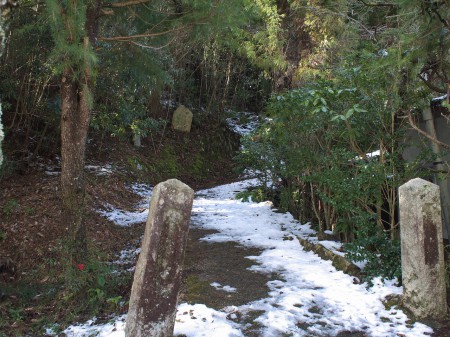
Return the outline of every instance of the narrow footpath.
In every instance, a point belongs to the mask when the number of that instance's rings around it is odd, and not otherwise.
[[[385,307],[384,301],[389,296],[401,294],[402,288],[395,286],[395,281],[374,280],[374,287],[356,283],[354,278],[335,269],[329,261],[324,261],[314,253],[304,251],[297,237],[315,240],[315,232],[307,225],[302,225],[289,214],[277,212],[269,202],[258,203],[235,200],[236,193],[256,184],[256,180],[247,180],[197,192],[194,203],[192,221],[185,265],[185,285],[179,301],[175,330],[175,336],[197,337],[258,336],[266,337],[291,336],[318,337],[322,336],[399,337],[432,336],[433,330],[422,323],[409,321],[404,312],[395,306]],[[108,324],[96,325],[94,321],[70,327],[64,331],[69,336],[82,336],[124,337],[124,315],[113,318]],[[142,212],[128,212],[117,217],[117,223],[134,224],[133,216],[142,218]],[[119,210],[112,210],[110,214],[119,214]]]

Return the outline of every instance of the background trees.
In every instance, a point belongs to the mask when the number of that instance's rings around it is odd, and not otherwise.
[[[160,95],[173,95],[179,102],[197,104],[206,110],[205,115],[223,111],[229,102],[242,102],[267,95],[269,90],[256,94],[266,81],[256,67],[247,67],[249,55],[254,63],[265,62],[266,68],[270,67],[268,52],[275,53],[277,40],[274,31],[278,27],[276,8],[271,1],[245,2],[234,0],[214,2],[200,0],[192,1],[129,1],[108,3],[96,0],[63,1],[49,0],[44,3],[25,0],[12,16],[10,34],[2,64],[2,94],[6,102],[5,124],[9,136],[8,151],[11,155],[10,169],[25,169],[40,154],[52,154],[56,145],[61,147],[62,226],[68,229],[66,244],[68,249],[68,259],[74,266],[88,259],[86,232],[84,225],[85,207],[85,190],[84,173],[86,142],[90,124],[103,133],[140,136],[153,132],[167,123],[161,119]],[[260,28],[267,23],[270,28],[268,32]],[[241,69],[246,69],[244,78]]]
[[[318,222],[320,232],[334,228],[346,241],[357,240],[355,245],[376,256],[379,244],[394,253],[398,222],[396,218],[396,187],[414,174],[430,175],[422,166],[433,154],[424,152],[413,165],[402,160],[403,140],[409,123],[415,123],[432,96],[445,94],[448,89],[448,57],[449,35],[447,1],[400,0],[374,1],[275,0],[221,1],[192,0],[180,1],[127,1],[109,2],[86,0],[66,2],[48,0],[44,3],[24,0],[13,13],[2,59],[0,86],[4,111],[3,122],[7,135],[6,152],[9,158],[2,172],[23,171],[41,155],[53,156],[56,148],[61,147],[64,216],[60,225],[70,228],[68,244],[72,261],[78,263],[87,257],[83,223],[85,205],[83,172],[86,140],[90,126],[99,135],[123,137],[153,135],[166,126],[168,113],[161,104],[172,100],[198,108],[196,123],[211,119],[222,120],[229,108],[261,112],[266,106],[270,119],[253,138],[247,140],[247,148],[240,156],[275,181],[282,180],[281,201],[303,219]]]
[[[365,269],[368,275],[400,276],[398,236],[397,188],[412,177],[420,176],[431,179],[432,175],[424,166],[434,158],[427,144],[415,162],[406,162],[403,157],[406,133],[411,126],[407,116],[420,117],[420,111],[429,108],[431,97],[446,93],[448,82],[448,57],[449,39],[447,1],[403,1],[295,1],[281,6],[290,25],[297,24],[295,37],[304,36],[301,41],[287,37],[286,41],[297,42],[306,41],[308,48],[300,55],[294,52],[288,79],[290,90],[273,97],[267,108],[268,119],[254,135],[246,141],[246,147],[240,156],[244,163],[258,169],[263,179],[281,185],[277,197],[281,205],[297,213],[304,220],[317,224],[320,234],[331,229],[351,244],[347,246],[351,259],[369,262]],[[301,13],[300,20],[294,21],[290,13]]]

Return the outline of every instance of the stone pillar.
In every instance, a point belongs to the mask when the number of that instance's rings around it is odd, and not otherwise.
[[[442,230],[442,224],[439,186],[419,178],[411,180],[399,188],[401,244],[403,291],[403,304],[418,318],[431,318],[436,319],[444,317],[447,313],[444,252]]]
[[[171,179],[157,185],[154,189],[150,204],[150,208],[140,255],[136,268],[132,288],[125,333],[127,337],[172,337],[176,313],[177,299],[181,283],[182,264],[184,257],[194,193],[190,187],[175,179]]]
[[[192,123],[193,115],[193,113],[187,108],[183,105],[180,105],[175,111],[173,115],[172,122],[172,128],[179,131],[186,132],[190,132]]]
[[[134,133],[133,136],[133,145],[136,147],[141,147],[141,135],[138,133]]]

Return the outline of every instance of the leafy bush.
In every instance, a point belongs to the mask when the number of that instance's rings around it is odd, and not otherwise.
[[[386,105],[382,94],[375,90],[375,86],[360,69],[352,69],[342,77],[337,77],[334,81],[323,80],[274,96],[268,106],[266,120],[256,132],[244,140],[239,159],[242,164],[256,171],[263,185],[272,184],[265,191],[266,195],[274,195],[273,190],[278,188],[279,201],[303,221],[311,221],[318,225],[319,237],[327,230],[332,230],[349,244],[349,257],[355,261],[367,260],[366,272],[369,277],[380,275],[390,278],[400,276],[400,254],[398,242],[397,188],[412,177],[421,175],[414,163],[406,163],[402,158],[402,141],[405,129],[401,120],[396,121],[392,107]],[[371,85],[373,90],[369,96],[366,92]],[[359,84],[366,90],[360,90]]]
[[[364,269],[365,278],[369,281],[374,277],[381,276],[388,279],[397,278],[401,283],[401,257],[400,240],[389,240],[386,236],[381,233],[373,236],[363,237],[355,242],[347,244],[345,246],[347,253],[347,257],[353,261],[366,263]]]
[[[236,199],[240,199],[244,202],[252,202],[250,201],[257,202],[261,202],[265,200],[266,200],[264,192],[264,189],[261,187],[256,187],[251,189],[242,191],[236,194]]]
[[[67,262],[65,266],[65,287],[62,305],[70,307],[73,313],[82,312],[92,315],[96,315],[102,309],[111,305],[117,307],[117,303],[109,303],[118,297],[118,285],[124,281],[124,277],[130,277],[127,275],[122,275],[113,273],[112,266],[105,261],[105,257],[98,250],[94,249],[96,254],[92,254],[84,263]]]

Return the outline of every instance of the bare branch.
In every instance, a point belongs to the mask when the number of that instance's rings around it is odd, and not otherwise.
[[[111,3],[105,6],[106,7],[112,7],[116,8],[132,6],[137,5],[148,2],[151,0],[130,0],[128,1]]]
[[[187,28],[184,26],[181,27],[161,32],[155,33],[149,33],[141,34],[126,36],[106,37],[99,37],[98,40],[103,41],[129,41],[133,39],[162,36],[174,32]]]
[[[424,83],[428,88],[436,92],[444,94],[447,93],[447,89],[440,88],[432,84],[423,77],[422,74],[418,74],[419,77]]]
[[[407,114],[408,122],[412,128],[422,135],[424,136],[434,143],[439,145],[445,148],[450,150],[450,145],[447,144],[442,142],[428,134],[428,133],[420,129],[414,122],[410,111],[409,110]]]
[[[168,43],[162,46],[156,47],[151,46],[143,44],[141,44],[135,41],[130,41],[131,43],[135,45],[143,48],[155,50],[159,50],[165,48],[171,44],[176,38],[176,35],[175,37],[171,39]]]
[[[367,3],[367,2],[363,0],[358,0],[361,2],[365,5],[371,7],[395,7],[395,4],[387,3]]]
[[[443,18],[437,10],[438,9],[434,8],[432,10],[436,15],[441,23],[443,23],[444,26],[448,29],[450,29],[450,26],[448,21]]]
[[[102,15],[113,15],[114,13],[114,11],[110,9],[101,9],[100,11]]]

